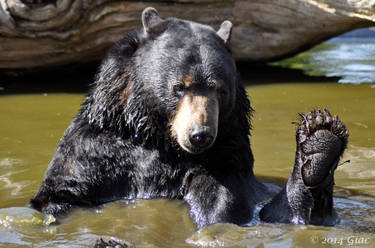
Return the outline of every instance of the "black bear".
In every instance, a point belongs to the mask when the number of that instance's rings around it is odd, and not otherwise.
[[[130,33],[123,38],[111,49],[101,65],[92,88],[86,98],[81,109],[67,129],[47,170],[40,190],[31,200],[32,207],[43,212],[58,215],[76,206],[92,206],[123,198],[139,198],[143,199],[160,198],[183,199],[190,205],[190,214],[198,227],[220,222],[226,222],[244,225],[252,219],[255,205],[272,197],[265,186],[255,178],[253,171],[253,158],[249,140],[251,109],[247,95],[239,79],[230,46],[232,24],[225,20],[217,32],[208,26],[189,21],[174,18],[162,19],[154,8],[146,8],[142,14],[143,28]],[[343,123],[336,117],[332,117],[327,110],[315,110],[303,115],[297,131],[297,149],[294,170],[284,189],[266,204],[260,213],[260,219],[272,222],[333,225],[338,220],[332,204],[332,195],[335,170],[347,144],[348,132]]]

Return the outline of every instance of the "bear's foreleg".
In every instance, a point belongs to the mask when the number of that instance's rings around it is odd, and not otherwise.
[[[212,176],[203,174],[194,175],[190,174],[188,186],[185,190],[184,195],[184,199],[190,206],[190,215],[199,228],[205,226],[217,223],[234,223],[239,225],[243,225],[249,223],[253,216],[253,204],[250,204],[247,192],[243,191],[243,192],[229,185],[225,185],[221,182]],[[230,177],[228,181],[232,181]],[[236,183],[240,183],[239,179]]]

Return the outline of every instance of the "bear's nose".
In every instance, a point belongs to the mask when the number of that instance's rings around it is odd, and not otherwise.
[[[190,129],[189,136],[190,143],[196,147],[201,148],[205,148],[211,145],[214,139],[214,133],[213,128],[212,128],[205,126],[194,126],[194,127]]]

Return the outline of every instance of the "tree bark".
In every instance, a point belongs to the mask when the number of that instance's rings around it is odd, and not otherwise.
[[[222,0],[184,0],[150,1],[76,0],[0,0],[0,69],[11,69],[47,67],[79,62],[82,63],[100,59],[110,47],[126,33],[141,26],[140,17],[142,11],[145,7],[154,6],[162,17],[172,16],[204,23],[218,28],[221,22],[227,19],[232,21],[234,25],[233,35],[231,43],[237,59],[255,62],[264,62],[290,56],[313,46],[323,41],[352,29],[374,25],[375,19],[375,0]]]

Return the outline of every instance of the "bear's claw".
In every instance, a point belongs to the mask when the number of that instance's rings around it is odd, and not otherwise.
[[[336,136],[342,141],[342,151],[345,149],[348,141],[349,132],[343,123],[338,117],[337,115],[333,117],[328,110],[324,107],[323,111],[319,110],[314,110],[308,113],[304,114],[300,113],[301,119],[301,123],[298,128],[297,133],[297,142],[302,143],[304,142],[306,138],[316,131],[324,129],[329,131]]]

